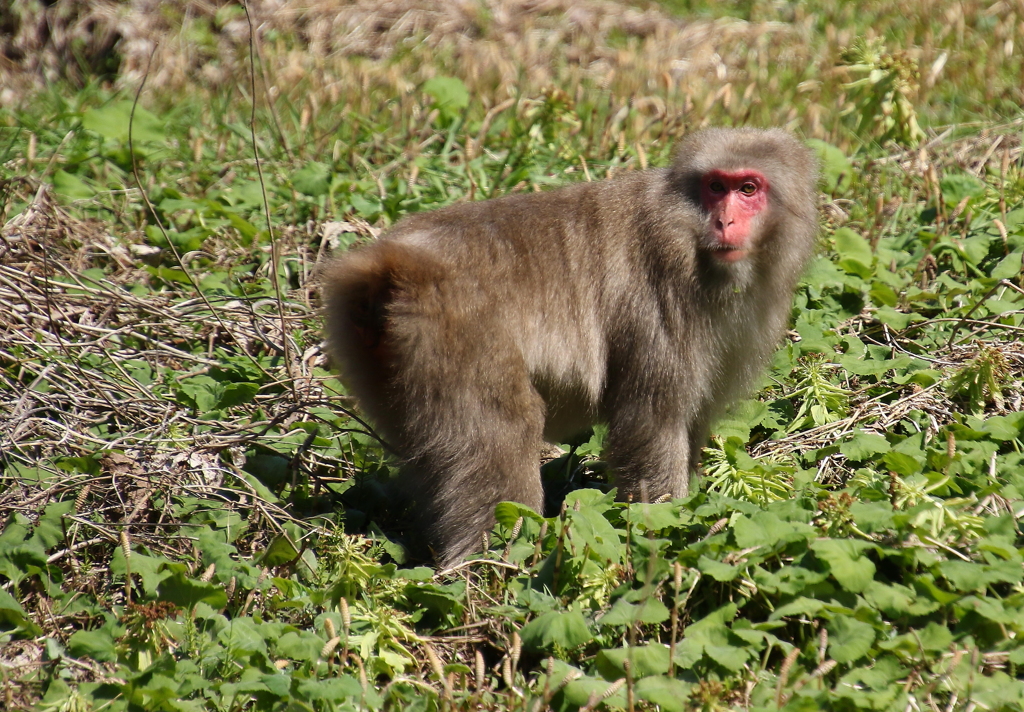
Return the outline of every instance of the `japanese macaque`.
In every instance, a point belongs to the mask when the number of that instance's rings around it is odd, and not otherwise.
[[[670,168],[627,173],[608,181],[577,184],[557,190],[462,204],[405,218],[376,241],[343,254],[324,268],[322,281],[329,352],[348,387],[403,463],[402,490],[411,498],[414,523],[440,565],[451,565],[480,546],[483,532],[493,525],[495,504],[508,499],[542,511],[543,495],[538,461],[543,439],[557,444],[599,422],[609,424],[606,452],[620,500],[645,501],[684,496],[713,419],[748,387],[773,350],[788,320],[792,291],[817,239],[816,161],[809,149],[782,130],[712,129],[693,134],[679,145]]]

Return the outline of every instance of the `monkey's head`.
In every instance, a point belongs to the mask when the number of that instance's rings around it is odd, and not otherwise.
[[[732,171],[713,169],[700,176],[700,205],[709,216],[708,236],[708,246],[713,257],[724,262],[735,262],[748,257],[759,228],[759,220],[767,206],[767,197],[771,189],[769,182],[761,172],[751,169]]]
[[[817,162],[811,151],[786,131],[747,129],[736,130],[710,129],[691,135],[678,148],[670,174],[670,182],[674,190],[680,190],[707,221],[699,236],[698,245],[712,262],[723,267],[738,266],[762,253],[774,253],[781,249],[793,250],[779,242],[787,239],[810,240],[814,235],[780,235],[777,225],[788,222],[786,217],[815,205],[814,195],[817,178]],[[812,214],[798,216],[813,223],[816,219]]]

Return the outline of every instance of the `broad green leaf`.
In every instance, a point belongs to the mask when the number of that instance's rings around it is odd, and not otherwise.
[[[840,445],[840,450],[847,458],[857,461],[866,460],[877,454],[888,452],[891,446],[885,438],[879,435],[862,431],[856,431],[850,440]]]
[[[697,566],[699,570],[707,574],[716,580],[724,582],[733,580],[742,573],[743,569],[741,567],[728,564],[714,560],[704,556],[700,556]]]
[[[874,282],[869,292],[872,302],[879,306],[895,307],[899,301],[899,296],[895,290],[889,285],[881,282]]]
[[[266,566],[279,566],[296,560],[299,556],[299,552],[288,536],[280,535],[273,539],[261,558],[261,563]]]
[[[220,609],[227,605],[227,597],[223,588],[215,584],[197,581],[189,578],[183,574],[179,573],[165,579],[158,586],[158,596],[160,600],[168,601],[187,609],[192,607],[199,602],[203,602],[215,609]]]
[[[717,663],[731,672],[736,673],[743,669],[748,661],[754,653],[752,649],[731,645],[705,645],[704,650],[706,655]]]
[[[89,658],[101,662],[112,662],[117,660],[117,653],[115,641],[107,626],[93,630],[79,630],[72,634],[68,640],[68,650],[74,657]]]
[[[598,671],[606,680],[616,680],[626,675],[624,661],[629,661],[631,674],[636,678],[667,673],[669,666],[669,647],[660,643],[651,643],[646,645],[633,647],[599,651],[596,658],[595,664]]]
[[[646,701],[666,712],[685,712],[688,708],[687,702],[690,697],[691,685],[681,680],[660,675],[653,675],[640,680],[636,683],[635,694],[637,699]]]
[[[925,320],[921,315],[914,313],[909,313],[901,312],[889,306],[880,306],[875,311],[876,318],[883,323],[897,330],[903,330],[913,323]]]
[[[355,706],[356,709],[374,709],[378,703],[378,695],[372,687],[365,689],[357,678],[351,675],[339,675],[341,676],[309,680],[298,680],[295,684],[296,693],[302,699],[312,702],[324,703],[322,708],[321,704],[314,704],[312,709],[347,709],[336,705],[341,701],[350,700],[357,700],[363,703]],[[290,681],[290,676],[285,678]]]
[[[666,606],[657,598],[649,597],[636,604],[632,604],[621,598],[617,600],[610,610],[598,620],[599,624],[614,626],[627,626],[638,622],[650,624],[657,624],[669,619],[670,613]]]
[[[774,548],[781,543],[786,543],[812,537],[816,534],[814,528],[799,522],[785,522],[772,512],[759,512],[751,516],[738,516],[734,519],[732,527],[734,536],[737,544],[741,549],[756,547]]]
[[[222,394],[216,406],[220,408],[225,408],[251,402],[254,397],[259,390],[259,385],[255,383],[239,382],[224,384]]]
[[[876,633],[874,627],[869,624],[848,616],[832,618],[828,625],[829,635],[829,655],[839,663],[851,663],[867,655],[874,642]]]
[[[982,424],[980,428],[981,431],[989,434],[993,439],[1001,441],[1010,441],[1020,438],[1024,431],[1024,412],[1017,412],[1004,416],[992,416],[986,419]]]
[[[990,274],[993,279],[1011,279],[1017,277],[1021,272],[1024,259],[1024,251],[1015,251],[1004,257],[992,268]]]
[[[122,547],[118,547],[114,551],[110,566],[111,574],[123,578],[130,568],[131,574],[141,581],[143,590],[149,595],[156,593],[161,582],[175,573],[169,559],[162,556],[154,556],[135,551],[132,552],[130,560],[126,563]]]
[[[840,187],[844,188],[849,186],[853,170],[852,165],[842,150],[833,145],[819,139],[808,139],[805,143],[817,153],[820,164],[822,178],[826,192],[835,193]]]
[[[890,450],[884,454],[882,460],[889,469],[898,474],[906,477],[916,474],[922,470],[922,464],[915,458],[902,452]]]
[[[898,584],[886,584],[879,581],[872,581],[863,593],[865,600],[873,606],[879,609],[889,616],[896,618],[904,616],[919,616],[928,614],[938,609],[939,604],[931,600],[919,596],[912,588]]]
[[[72,199],[89,199],[96,195],[96,190],[79,177],[69,173],[59,168],[54,174],[53,179],[54,190],[58,193]]]
[[[857,522],[857,526],[863,531],[869,533],[883,532],[894,527],[892,505],[886,500],[885,502],[855,502],[850,505],[850,512],[853,516],[853,520]]]
[[[42,635],[42,629],[30,619],[18,601],[5,590],[0,588],[0,630],[9,631],[13,629],[20,629],[32,637]]]
[[[870,277],[872,273],[871,267],[873,262],[873,255],[870,244],[859,234],[848,228],[839,228],[833,233],[837,252],[840,258],[838,264],[846,271],[864,278]]]
[[[639,503],[630,505],[629,511],[631,520],[639,527],[645,530],[655,532],[680,526],[685,520],[674,504],[670,502],[664,502],[655,504]]]
[[[585,676],[568,683],[563,690],[564,701],[569,706],[565,709],[577,709],[587,704],[592,699],[602,700],[604,705],[612,709],[625,709],[626,703],[624,687],[610,696],[606,696],[613,683],[600,678]]]
[[[953,642],[953,635],[947,627],[935,621],[931,621],[924,628],[917,631],[917,635],[923,650],[931,652],[943,652],[949,650]]]
[[[311,197],[317,197],[327,194],[330,186],[330,171],[326,165],[317,161],[312,161],[292,174],[291,181],[296,190]]]
[[[687,638],[705,643],[718,644],[726,644],[729,640],[729,630],[726,624],[734,619],[738,609],[737,605],[730,603],[716,610],[686,627],[684,634]]]
[[[820,539],[811,543],[811,547],[819,558],[827,562],[830,572],[843,588],[855,593],[863,591],[871,582],[876,570],[874,563],[863,554],[864,550],[872,547],[872,545],[852,540]]]
[[[963,173],[946,173],[940,181],[943,197],[948,206],[955,207],[965,198],[974,198],[984,193],[985,187],[983,183],[973,176]]]
[[[44,549],[49,550],[66,540],[66,525],[64,521],[64,516],[73,513],[76,504],[73,499],[63,501],[54,502],[46,506],[38,520],[33,532],[32,539]]]
[[[582,544],[587,544],[594,553],[606,561],[618,561],[623,553],[619,533],[596,508],[584,506],[578,511],[569,511],[569,520],[571,524],[571,535]]]
[[[272,639],[279,634],[275,632],[280,626],[261,624],[249,617],[238,617],[230,620],[227,625],[220,629],[217,633],[217,639],[220,644],[224,645],[233,657],[243,657],[256,653],[266,656],[270,655],[267,649],[267,640]],[[266,678],[262,678],[264,684],[271,685]]]
[[[883,655],[872,661],[871,667],[855,667],[842,677],[842,681],[850,685],[862,685],[874,690],[883,690],[898,680],[903,679],[907,673],[907,669],[903,667],[894,655]]]
[[[312,662],[317,660],[326,641],[311,633],[303,631],[287,631],[274,642],[274,648],[277,655],[294,660],[306,662]]]
[[[542,523],[544,521],[543,517],[524,505],[513,502],[501,502],[495,506],[495,513],[497,522],[509,529],[513,528],[516,522],[520,517],[531,519],[538,523]]]
[[[434,99],[435,105],[446,120],[450,120],[469,105],[469,93],[464,83],[460,79],[453,77],[440,76],[429,79],[424,85],[422,90]]]
[[[525,625],[520,632],[523,643],[529,650],[538,651],[550,650],[554,645],[564,649],[571,649],[589,642],[593,637],[583,616],[577,611],[553,611],[543,614]]]
[[[129,134],[130,118],[133,142],[154,142],[161,143],[166,140],[162,121],[158,117],[141,106],[135,106],[134,115],[132,120],[132,101],[118,101],[107,105],[87,110],[82,116],[82,127],[119,142],[127,143]]]

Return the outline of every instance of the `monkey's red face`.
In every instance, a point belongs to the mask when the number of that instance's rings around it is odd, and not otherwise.
[[[710,214],[710,221],[713,256],[724,262],[734,262],[744,259],[749,253],[755,239],[757,216],[767,207],[768,182],[762,173],[753,170],[725,171],[713,170],[704,175],[701,182],[701,204]]]

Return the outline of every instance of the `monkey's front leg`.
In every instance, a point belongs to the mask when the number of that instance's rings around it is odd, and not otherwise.
[[[675,417],[659,420],[652,416],[633,412],[617,414],[610,423],[609,430],[607,459],[613,470],[618,489],[618,500],[652,502],[664,496],[683,497],[689,493],[689,482],[692,465],[691,429],[684,418]]]

